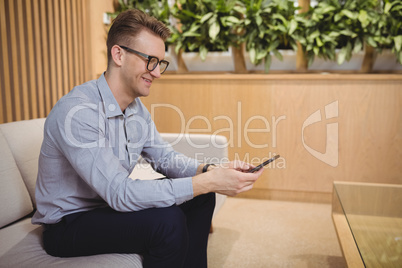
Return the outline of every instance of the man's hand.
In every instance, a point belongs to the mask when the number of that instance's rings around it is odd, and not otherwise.
[[[230,196],[234,196],[238,194],[252,189],[253,185],[258,178],[262,173],[264,169],[259,170],[258,172],[252,173],[246,173],[249,169],[254,168],[254,166],[240,161],[234,161],[218,166],[207,172],[193,177],[193,188],[194,196],[210,192],[214,192]]]

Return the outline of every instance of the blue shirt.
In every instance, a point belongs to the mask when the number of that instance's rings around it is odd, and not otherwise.
[[[174,151],[171,146],[161,138],[148,111],[138,97],[122,112],[108,85],[103,73],[100,78],[78,86],[58,101],[46,119],[44,131],[44,137],[39,158],[39,168],[35,195],[37,210],[32,219],[32,223],[37,224],[45,223],[50,224],[58,222],[64,215],[109,206],[117,211],[125,212],[136,211],[156,207],[166,207],[184,202],[193,198],[192,178],[196,173],[199,162]],[[156,170],[169,178],[161,180],[133,180],[129,177],[140,155]]]

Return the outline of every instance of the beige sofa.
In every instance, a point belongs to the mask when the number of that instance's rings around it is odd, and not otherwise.
[[[44,119],[35,119],[4,124],[0,124],[0,228],[0,267],[123,267],[142,267],[141,255],[133,254],[108,254],[84,257],[68,258],[58,258],[47,255],[43,248],[41,240],[42,230],[40,226],[31,224],[31,217],[35,209],[34,191],[38,167],[38,158],[43,136]],[[225,137],[208,135],[192,135],[162,134],[163,138],[171,143],[176,150],[201,161],[216,162],[227,159],[227,141]],[[144,161],[140,161],[130,177],[135,178],[154,178],[161,177]],[[219,210],[225,200],[225,196],[217,195],[217,202],[215,213]]]

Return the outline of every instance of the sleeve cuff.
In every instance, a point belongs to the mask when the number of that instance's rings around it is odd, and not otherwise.
[[[172,180],[173,186],[173,190],[175,198],[176,205],[179,205],[193,198],[193,192],[192,177],[186,177],[188,178],[184,178],[176,179]]]

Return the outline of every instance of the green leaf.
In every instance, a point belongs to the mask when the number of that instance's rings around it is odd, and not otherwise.
[[[328,48],[328,50],[325,50],[325,47],[323,50],[323,54],[326,53],[326,57],[329,58],[329,59],[334,61],[335,59],[335,50],[332,48]]]
[[[256,56],[256,51],[254,47],[249,50],[249,55],[250,59],[253,64],[256,64],[257,61]]]
[[[291,35],[292,35],[295,30],[297,29],[298,25],[297,21],[293,19],[290,21],[290,22],[288,34]]]
[[[271,65],[272,58],[270,54],[268,54],[267,56],[266,54],[265,61],[264,67],[265,73],[268,73]]]
[[[261,25],[262,21],[262,17],[258,15],[257,15],[255,19],[256,21],[256,23],[258,26]]]
[[[326,7],[322,9],[322,13],[324,14],[327,13],[331,13],[336,10],[336,8],[332,6],[326,6]]]
[[[342,14],[338,13],[336,13],[334,17],[334,22],[338,22],[342,17]]]
[[[311,17],[312,20],[317,22],[321,20],[322,16],[318,15],[320,14],[314,13],[313,13]]]
[[[338,37],[340,34],[339,32],[331,32],[327,35],[330,37],[334,39]]]
[[[317,36],[315,39],[316,42],[318,47],[322,47],[324,45],[320,38]]]
[[[175,48],[175,52],[177,55],[182,47],[182,44],[180,41],[176,43]]]
[[[239,13],[240,14],[245,14],[246,12],[246,8],[243,6],[236,5],[233,9],[235,11]]]
[[[392,7],[392,4],[390,2],[386,2],[384,8],[384,14],[390,13],[389,12]]]
[[[194,13],[189,10],[182,9],[181,11],[180,9],[180,11],[184,17],[188,17],[197,18],[198,16],[194,14]]]
[[[377,43],[374,39],[373,37],[369,36],[367,39],[367,43],[371,46],[373,47],[377,47]]]
[[[319,48],[317,47],[313,47],[313,51],[315,55],[318,55],[319,53]]]
[[[362,25],[362,27],[367,27],[370,22],[369,23],[367,12],[364,10],[360,10],[359,14],[358,19]]]
[[[396,51],[399,52],[401,51],[402,45],[402,35],[397,35],[399,36],[394,37],[394,44],[395,44],[394,46]]]
[[[228,16],[227,18],[226,16],[226,21],[230,22],[234,24],[236,24],[240,23],[240,20],[237,18],[233,16]]]
[[[349,36],[353,38],[354,38],[358,35],[356,33],[348,29],[345,29],[341,31],[340,30],[340,34],[347,36]]]
[[[276,48],[280,45],[280,40],[276,40],[272,42],[271,42],[268,48],[268,51],[272,51],[277,49]]]
[[[343,9],[340,13],[351,19],[353,19],[357,18],[358,14],[350,11],[350,10]]]
[[[208,51],[208,50],[203,44],[201,47],[200,45],[199,51],[200,57],[202,61],[205,61]]]
[[[184,30],[183,36],[199,36],[199,33],[196,32],[198,31],[200,27],[201,26],[195,23],[193,23],[190,28],[189,30],[185,31]]]
[[[287,30],[285,26],[281,24],[280,23],[277,27],[277,29],[281,31],[283,33],[287,33]]]
[[[287,21],[283,16],[283,15],[276,13],[271,16],[275,19],[278,19],[282,21],[283,24],[286,24],[287,22]]]
[[[264,9],[263,8],[262,12],[267,13],[271,13],[272,12],[272,8],[270,7],[268,7]]]
[[[198,44],[196,43],[189,43],[191,44],[187,43],[187,47],[189,51],[194,51],[198,46]]]
[[[312,41],[314,39],[319,36],[320,36],[320,32],[317,30],[315,31],[309,35],[309,39],[310,37]]]
[[[264,39],[263,38],[265,34],[266,33],[262,30],[260,30],[258,34],[258,38],[260,39]]]
[[[196,32],[186,31],[188,32],[186,32],[183,34],[181,35],[184,37],[197,37],[201,36],[201,34]]]
[[[311,66],[314,61],[314,54],[313,54],[309,56],[308,59],[308,66]]]
[[[267,54],[269,54],[267,50],[259,50],[261,51],[256,51],[256,60],[260,60],[264,58],[264,56],[265,58]]]
[[[275,57],[281,61],[283,61],[283,57],[281,53],[276,49],[272,50],[273,54],[274,52]]]
[[[209,29],[209,35],[212,40],[215,40],[218,35],[220,31],[220,26],[218,22],[216,21],[213,23],[212,24]]]
[[[337,60],[339,65],[341,65],[345,60],[347,53],[347,47],[343,47],[339,53],[338,55],[338,59]]]
[[[202,17],[200,21],[201,24],[208,20],[212,17],[214,13],[212,12],[210,12],[208,13],[203,16]]]
[[[199,33],[193,32],[187,31],[189,32],[186,32],[181,36],[186,37],[198,37],[202,35]]]
[[[353,52],[356,53],[360,52],[362,50],[363,46],[363,44],[361,40],[359,39],[361,38],[358,38],[355,40]]]

